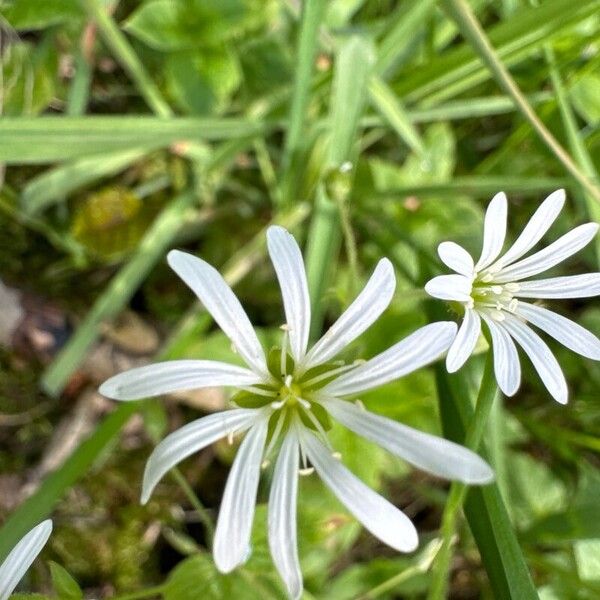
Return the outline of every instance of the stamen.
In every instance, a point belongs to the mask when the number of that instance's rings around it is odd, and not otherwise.
[[[283,330],[283,336],[281,352],[280,364],[281,376],[284,377],[287,375],[287,350],[289,335],[289,327],[286,323],[279,328]]]
[[[271,403],[270,405],[274,410],[278,410],[282,408],[285,404],[285,400],[279,400],[281,401],[276,401]]]
[[[291,384],[292,386],[293,379],[292,375],[287,375],[284,382],[286,387],[290,388]]]
[[[273,449],[281,431],[283,426],[284,420],[284,411],[281,411],[277,421],[271,438],[264,455],[265,455],[266,459],[270,454]]]
[[[519,301],[515,298],[513,298],[510,302],[508,306],[508,311],[512,313],[516,312],[516,309],[517,311]]]
[[[270,460],[266,459],[261,463],[261,469],[266,469],[270,464]]]
[[[513,293],[514,293],[518,292],[521,288],[520,284],[519,283],[509,282],[511,283],[506,283],[504,286],[507,291]]]
[[[228,443],[230,446],[233,445],[234,437],[234,430],[230,430],[227,435],[227,439]]]
[[[239,388],[239,389],[258,395],[273,398],[277,397],[277,392],[263,389],[253,386],[244,386]]]
[[[302,398],[298,397],[295,396],[296,400],[307,410],[311,410],[311,406],[309,402]]]
[[[331,444],[323,427],[316,417],[312,411],[306,411],[305,413],[308,417],[319,433],[322,440],[331,452],[334,454],[334,450]]]
[[[495,285],[491,287],[492,293],[494,293],[496,295],[501,295],[503,292],[503,287],[500,285]]]
[[[366,411],[366,408],[364,404],[360,399],[356,399],[355,401],[354,399],[354,404],[360,409],[364,411]]]
[[[321,374],[303,383],[302,385],[308,387],[312,386],[327,378],[334,376],[347,371],[356,367],[358,365],[352,364],[348,365],[344,365]]]
[[[342,459],[342,454],[339,452],[337,451],[332,453],[332,457],[338,461]]]
[[[304,468],[300,468],[298,471],[299,475],[302,476],[307,476],[312,474],[313,472],[314,474],[314,467],[306,467]]]
[[[486,274],[480,277],[480,281],[481,281],[484,283],[489,283],[493,281],[493,276],[491,273],[487,272],[486,273]]]

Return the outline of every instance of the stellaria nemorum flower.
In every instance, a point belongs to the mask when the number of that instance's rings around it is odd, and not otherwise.
[[[330,417],[416,466],[438,476],[481,485],[494,479],[490,467],[476,454],[457,444],[420,432],[373,413],[348,400],[363,392],[390,382],[441,357],[456,334],[456,324],[446,321],[425,326],[367,362],[346,364],[334,358],[370,326],[388,306],[396,287],[393,267],[386,258],[380,261],[362,292],[316,344],[308,351],[311,312],[306,276],[301,252],[293,237],[284,229],[273,225],[267,232],[268,248],[282,292],[286,323],[282,328],[282,343],[266,355],[250,322],[234,293],[213,266],[187,253],[171,251],[167,262],[196,294],[228,337],[248,368],[207,360],[177,360],[134,369],[109,379],[99,388],[102,394],[118,400],[138,399],[184,389],[224,385],[239,389],[231,400],[238,408],[203,417],[170,434],[156,447],[147,464],[143,481],[142,502],[147,502],[156,485],[169,469],[193,453],[222,438],[245,432],[227,481],[216,526],[213,553],[218,570],[227,573],[246,561],[250,553],[250,538],[261,465],[278,450],[269,500],[269,543],[273,559],[291,597],[298,598],[303,590],[297,547],[296,500],[299,473],[316,472],[354,516],[379,539],[399,551],[410,552],[418,546],[417,532],[409,519],[400,510],[366,486],[345,467],[328,440]]]
[[[0,566],[0,600],[8,600],[17,585],[45,545],[52,531],[52,520],[45,520],[30,531],[21,539],[9,554],[4,562]]]
[[[431,296],[452,302],[464,313],[462,324],[447,354],[446,365],[449,372],[456,372],[471,355],[481,332],[482,320],[488,328],[493,346],[495,375],[500,388],[508,396],[514,395],[520,386],[521,368],[515,342],[525,351],[553,398],[564,405],[568,399],[567,383],[558,362],[547,345],[528,324],[538,328],[571,350],[591,359],[600,360],[600,340],[592,333],[578,324],[529,300],[563,299],[592,297],[600,294],[600,272],[524,281],[557,265],[583,248],[593,239],[599,227],[595,222],[578,226],[541,250],[523,258],[542,238],[558,216],[565,202],[565,190],[558,190],[547,197],[538,208],[514,243],[501,255],[505,240],[507,225],[507,200],[504,193],[499,193],[492,199],[485,216],[482,253],[476,264],[466,250],[454,242],[443,242],[437,250],[441,260],[457,274],[437,276],[426,284],[425,289]]]

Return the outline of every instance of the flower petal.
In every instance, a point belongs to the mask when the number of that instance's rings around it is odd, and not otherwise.
[[[457,325],[452,322],[439,322],[424,326],[387,350],[352,370],[342,375],[324,387],[321,392],[326,395],[343,396],[371,389],[397,379],[404,375],[420,368],[439,358],[449,347],[457,332]]]
[[[527,298],[550,299],[582,298],[600,295],[600,273],[590,273],[578,275],[552,278],[522,282],[519,283],[519,290],[513,294],[518,297]]]
[[[535,326],[541,329],[566,347],[583,356],[596,360],[600,360],[600,339],[592,333],[572,320],[539,306],[520,302],[516,312]]]
[[[447,266],[459,274],[472,279],[474,272],[474,262],[470,254],[463,248],[459,245],[453,242],[443,242],[438,247],[438,254],[443,262]]]
[[[485,320],[492,337],[492,341],[495,377],[500,388],[506,396],[513,396],[519,388],[521,380],[521,367],[517,349],[512,339],[505,329],[488,314],[482,313],[481,317]]]
[[[449,373],[453,373],[460,369],[471,355],[475,347],[481,331],[481,321],[478,313],[472,309],[466,309],[463,321],[453,342],[448,351],[446,359],[446,367]]]
[[[30,531],[21,539],[13,549],[0,567],[0,600],[8,600],[17,585],[45,545],[52,531],[52,520],[45,520]]]
[[[384,257],[378,264],[369,280],[359,295],[307,354],[304,364],[304,369],[326,362],[336,355],[374,323],[389,304],[393,296],[396,284],[393,266],[389,260]]]
[[[375,537],[396,550],[402,552],[411,552],[418,547],[418,537],[415,527],[407,516],[388,501],[376,493],[355,476],[331,455],[330,451],[311,433],[304,429],[301,433],[301,441],[304,449],[310,461],[323,481],[347,508]]]
[[[324,402],[325,407],[335,419],[351,430],[375,443],[418,468],[438,476],[471,484],[483,484],[491,482],[494,478],[494,473],[488,464],[478,455],[464,447],[436,436],[421,432],[389,419],[360,408],[346,400],[330,399]]]
[[[149,365],[129,370],[112,377],[106,381],[100,386],[99,391],[104,396],[118,400],[134,400],[169,393],[180,390],[187,390],[197,388],[227,386],[242,386],[260,383],[263,379],[254,372],[244,368],[216,361],[202,360],[173,360]]]
[[[518,238],[503,256],[493,265],[499,267],[506,266],[518,259],[529,251],[542,238],[552,225],[563,208],[565,201],[565,192],[562,188],[551,194],[542,202],[529,221]]]
[[[305,269],[301,251],[293,236],[285,228],[278,226],[270,226],[267,232],[267,242],[269,254],[277,275],[282,295],[286,319],[289,329],[290,349],[295,362],[300,362],[305,355],[308,343],[311,317],[310,301]]]
[[[561,237],[550,245],[534,254],[503,269],[494,277],[494,281],[500,283],[517,281],[537,274],[553,267],[577,252],[589,243],[597,233],[599,225],[595,223],[587,223],[577,227]]]
[[[501,251],[505,241],[507,222],[507,199],[505,193],[501,192],[494,196],[487,208],[485,216],[484,225],[483,246],[481,255],[474,268],[478,271],[488,266],[497,258]]]
[[[143,480],[141,504],[147,503],[155,487],[162,477],[172,468],[186,458],[229,434],[242,431],[249,427],[257,417],[260,412],[255,409],[234,409],[213,414],[194,421],[177,430],[169,435],[158,444],[152,453],[146,465]]]
[[[302,594],[303,580],[299,562],[297,544],[297,499],[299,456],[299,443],[295,433],[291,432],[284,438],[275,467],[268,505],[268,514],[269,544],[273,561],[285,585],[292,600],[298,600]]]
[[[436,298],[444,300],[464,302],[469,302],[471,298],[472,283],[471,279],[459,274],[453,274],[451,275],[444,275],[435,277],[428,281],[425,286],[425,291],[430,295]]]
[[[250,540],[263,453],[268,427],[268,418],[263,418],[257,422],[246,435],[240,446],[228,477],[218,517],[214,540],[213,554],[217,569],[223,573],[228,573],[245,562],[250,556]]]
[[[525,351],[546,387],[555,400],[562,404],[566,404],[568,400],[568,390],[564,375],[556,359],[544,341],[530,328],[513,315],[506,313],[502,324],[508,332]]]
[[[231,340],[235,348],[251,369],[264,376],[268,376],[268,371],[264,351],[248,318],[239,301],[231,289],[216,269],[204,261],[190,254],[174,250],[168,253],[168,263],[179,276],[195,293],[208,311],[224,332]]]

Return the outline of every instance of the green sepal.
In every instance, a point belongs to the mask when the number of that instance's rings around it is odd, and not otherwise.
[[[332,362],[324,363],[311,368],[304,373],[298,381],[300,386],[314,378],[338,368],[344,364],[343,361],[336,361]],[[310,391],[317,390],[322,388],[336,378],[340,374],[327,377],[308,388]]]
[[[322,405],[311,401],[311,411],[326,432],[332,428],[332,424],[329,415]],[[299,409],[299,415],[303,424],[314,431],[317,431],[315,425],[307,415],[305,409]]]
[[[242,391],[236,393],[231,399],[231,401],[241,408],[260,408],[265,406],[276,399],[254,394],[254,393],[242,390]]]
[[[269,350],[267,361],[268,371],[278,380],[282,380],[285,376],[285,374],[281,373],[281,347],[275,346]],[[294,360],[288,352],[286,358],[286,373],[289,374],[293,373],[295,367]]]

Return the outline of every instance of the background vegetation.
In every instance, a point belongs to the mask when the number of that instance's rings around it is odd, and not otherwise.
[[[216,574],[207,546],[233,450],[220,444],[183,463],[181,473],[165,479],[146,508],[138,505],[142,468],[155,442],[173,428],[227,403],[218,390],[117,406],[96,396],[96,385],[111,374],[158,357],[230,357],[229,345],[163,260],[168,248],[184,247],[221,268],[268,341],[283,320],[273,268],[265,258],[264,230],[272,222],[284,224],[304,243],[318,331],[348,305],[382,254],[393,260],[400,283],[392,307],[356,346],[356,356],[370,356],[432,318],[453,316],[427,301],[421,287],[431,272],[440,271],[434,247],[449,238],[477,253],[481,240],[482,210],[495,191],[506,190],[510,200],[510,228],[513,238],[547,192],[566,187],[570,201],[548,239],[600,214],[600,61],[598,0],[440,0],[304,0],[228,0],[1,0],[0,161],[4,166],[0,200],[0,270],[4,315],[15,303],[22,317],[0,352],[0,558],[33,525],[52,513],[56,529],[43,557],[54,562],[32,570],[24,586],[66,598],[94,597],[187,599],[284,597],[266,549],[264,506],[258,509],[253,559],[239,572],[225,578]],[[569,406],[554,404],[527,363],[522,389],[515,398],[496,402],[482,449],[497,469],[498,484],[470,493],[453,537],[449,596],[453,598],[600,598],[600,415],[598,366],[553,344],[571,387]],[[409,556],[394,555],[362,531],[314,478],[303,478],[299,506],[301,556],[308,599],[418,598],[443,594],[444,572],[435,567],[449,485],[413,470],[339,428],[334,430],[335,443],[349,467],[408,512],[421,534],[420,550]],[[439,369],[424,370],[362,398],[370,408],[419,428],[463,439],[484,363],[482,354],[452,378]],[[600,308],[593,301],[560,303],[559,310],[600,334]],[[559,272],[598,271],[600,240]],[[259,496],[266,500],[267,475]]]

